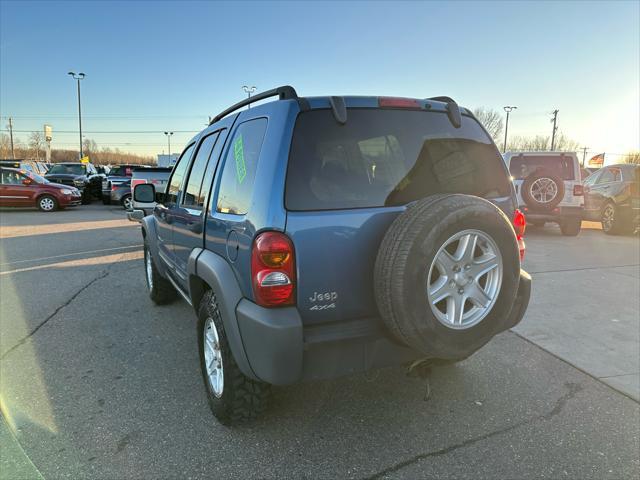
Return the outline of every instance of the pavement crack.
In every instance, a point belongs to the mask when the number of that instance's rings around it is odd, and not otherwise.
[[[3,360],[10,354],[22,345],[34,335],[41,328],[57,315],[60,311],[69,305],[84,291],[96,282],[108,276],[110,272],[107,269],[86,284],[74,293],[69,299],[59,306],[29,333],[18,341],[18,342],[0,356],[0,360]]]
[[[564,384],[567,388],[567,392],[557,399],[553,407],[549,412],[531,417],[506,427],[496,430],[487,433],[438,450],[420,454],[386,468],[367,477],[363,480],[375,480],[396,472],[404,468],[428,458],[444,455],[459,449],[467,447],[488,439],[492,437],[507,433],[520,427],[542,421],[548,420],[560,414],[565,407],[568,401],[575,397],[575,395],[583,389],[582,385],[568,382]]]
[[[597,270],[612,269],[630,267],[639,267],[640,264],[627,264],[623,265],[613,265],[597,266],[576,268],[564,269],[551,270],[537,271],[529,271],[530,275],[539,274],[555,273],[572,272],[590,270]]]

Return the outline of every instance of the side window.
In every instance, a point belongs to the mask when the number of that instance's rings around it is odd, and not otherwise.
[[[611,182],[615,180],[615,176],[611,169],[610,169],[606,168],[599,177],[596,182],[596,184],[601,184]]]
[[[617,182],[621,181],[622,180],[622,176],[621,171],[619,168],[611,168],[610,171],[611,171],[614,178],[612,181]]]
[[[17,172],[9,170],[1,170],[1,176],[0,183],[7,185],[17,185],[21,184],[24,177]]]
[[[165,204],[176,203],[179,190],[185,175],[193,149],[196,144],[192,144],[186,148],[178,160],[173,170],[167,189],[167,194],[165,200]]]
[[[267,119],[261,118],[245,122],[238,127],[232,139],[225,159],[217,205],[217,212],[228,213],[241,215],[247,213],[251,201],[258,160],[267,124]]]
[[[584,184],[585,185],[590,185],[588,186],[595,184],[597,180],[601,173],[600,172],[596,172],[594,173],[585,179]]]
[[[191,168],[186,186],[185,194],[182,199],[181,204],[188,207],[202,208],[204,203],[205,199],[201,194],[201,186],[213,148],[219,136],[219,132],[216,132],[204,138],[201,142]]]

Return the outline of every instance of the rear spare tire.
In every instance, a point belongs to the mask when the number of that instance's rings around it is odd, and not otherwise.
[[[511,222],[501,210],[491,203],[478,197],[455,194],[429,197],[413,204],[393,222],[382,241],[376,260],[374,282],[376,301],[383,320],[393,336],[406,345],[432,358],[457,359],[467,357],[483,345],[495,334],[508,328],[508,315],[514,302],[518,286],[520,265],[518,245]]]
[[[562,179],[544,170],[538,170],[527,177],[522,184],[521,189],[521,195],[525,203],[531,208],[537,210],[550,210],[556,207],[561,201],[565,192],[564,183]]]

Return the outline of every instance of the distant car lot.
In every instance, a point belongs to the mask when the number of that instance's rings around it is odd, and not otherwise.
[[[585,222],[579,237],[563,237],[557,225],[528,229],[526,268],[533,274],[534,288],[529,311],[516,331],[503,333],[477,354],[456,367],[435,368],[430,378],[431,398],[424,402],[425,382],[407,377],[400,367],[333,381],[303,384],[276,390],[273,408],[263,420],[232,431],[220,426],[209,413],[199,373],[193,311],[180,301],[162,309],[153,306],[144,293],[142,249],[137,223],[127,221],[122,207],[93,204],[51,215],[32,210],[0,209],[0,387],[3,417],[25,451],[45,478],[210,477],[214,474],[223,478],[413,478],[430,476],[464,478],[636,478],[640,472],[638,456],[640,411],[632,381],[638,378],[638,339],[637,294],[640,284],[638,236],[604,236],[598,224]],[[0,470],[7,473],[9,458],[3,457]]]

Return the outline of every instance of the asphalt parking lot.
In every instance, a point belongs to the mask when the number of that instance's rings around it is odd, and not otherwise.
[[[139,228],[126,220],[122,209],[95,204],[52,214],[0,209],[0,406],[2,410],[0,472],[2,478],[273,478],[595,478],[636,478],[640,475],[639,340],[640,243],[639,237],[607,237],[592,223],[576,238],[563,237],[555,226],[528,230],[526,268],[534,278],[533,297],[524,321],[513,331],[503,333],[474,356],[458,365],[433,369],[430,399],[424,401],[425,383],[396,368],[329,381],[277,388],[269,414],[253,424],[232,429],[219,425],[208,409],[199,371],[194,314],[184,301],[163,307],[154,306],[146,295]]]

